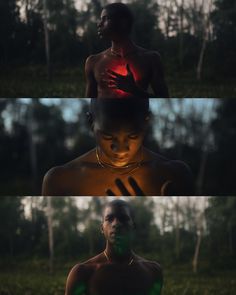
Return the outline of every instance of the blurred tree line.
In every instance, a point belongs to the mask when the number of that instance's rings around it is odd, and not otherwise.
[[[134,41],[141,46],[159,51],[164,59],[164,63],[167,68],[169,75],[175,76],[175,72],[189,72],[199,80],[203,76],[211,79],[235,77],[236,59],[236,8],[234,0],[184,0],[169,0],[165,1],[157,0],[131,0],[125,1],[131,8],[135,16],[135,22],[133,34]],[[48,63],[48,65],[77,65],[84,64],[86,57],[91,54],[99,52],[109,45],[97,37],[96,24],[100,16],[101,10],[104,5],[113,1],[92,0],[81,2],[81,9],[76,9],[75,0],[0,0],[0,32],[1,36],[0,45],[0,63],[3,68],[13,65],[31,65]]]
[[[232,197],[159,198],[139,198],[126,198],[134,208],[136,226],[134,242],[134,249],[137,253],[147,258],[157,260],[164,266],[170,268],[178,265],[187,267],[195,272],[201,271],[228,270],[235,269],[236,263],[236,220],[235,216],[236,198]],[[102,219],[102,209],[108,198],[57,197],[51,198],[51,212],[48,211],[48,198],[42,197],[2,197],[0,204],[0,255],[3,267],[22,261],[49,260],[49,250],[48,215],[51,214],[53,239],[54,263],[65,263],[74,259],[74,263],[85,260],[103,250],[105,245],[104,238],[99,230]]]
[[[88,99],[60,99],[56,105],[51,99],[49,104],[42,99],[30,99],[26,100],[12,99],[0,99],[0,160],[2,168],[0,172],[0,195],[40,195],[43,176],[48,170],[54,166],[62,165],[95,147],[95,142],[87,120],[86,113],[89,109]],[[211,100],[212,107],[207,109],[207,104],[198,104],[194,99],[184,100],[156,100],[151,100],[153,113],[145,141],[145,146],[171,159],[184,160],[190,167],[194,176],[196,193],[200,195],[236,195],[234,176],[234,168],[236,164],[236,120],[235,115],[236,103],[234,99]],[[70,119],[64,118],[66,112]]]

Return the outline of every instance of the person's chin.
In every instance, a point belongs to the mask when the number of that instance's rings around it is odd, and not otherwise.
[[[104,39],[105,41],[106,37],[106,36],[103,32],[99,31],[97,33],[99,38],[102,39]]]
[[[115,167],[120,168],[124,167],[125,166],[129,163],[129,160],[115,160],[113,161],[112,162],[112,163]]]

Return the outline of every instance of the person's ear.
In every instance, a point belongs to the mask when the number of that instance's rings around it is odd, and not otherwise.
[[[91,112],[86,112],[87,121],[91,129],[92,130],[93,130],[94,124],[93,116]]]

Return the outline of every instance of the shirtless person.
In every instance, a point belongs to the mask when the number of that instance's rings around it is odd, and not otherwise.
[[[160,295],[163,281],[161,267],[157,262],[147,260],[137,255],[133,252],[131,247],[132,237],[134,230],[134,218],[132,213],[132,209],[129,204],[122,200],[114,200],[106,205],[104,210],[101,230],[106,240],[106,247],[104,251],[96,256],[83,263],[75,265],[70,272],[67,279],[65,295]]]
[[[133,43],[130,37],[133,21],[133,16],[127,5],[120,3],[113,3],[105,6],[101,14],[101,19],[98,25],[98,33],[100,37],[111,41],[111,47],[104,51],[98,54],[89,56],[86,62],[85,68],[86,82],[86,92],[85,97],[95,98],[128,97],[160,97],[164,98],[169,96],[167,87],[165,82],[163,70],[159,54],[155,51],[150,51],[140,47]],[[154,94],[149,94],[147,91],[149,84]]]
[[[192,175],[187,165],[180,161],[173,161],[151,151],[143,146],[143,142],[150,115],[149,110],[149,99],[91,99],[90,111],[88,115],[88,119],[96,140],[96,147],[85,154],[69,162],[62,166],[55,167],[48,171],[44,178],[42,194],[55,196],[60,195],[104,196],[105,195],[149,195],[153,196],[162,195],[193,195],[193,182]]]

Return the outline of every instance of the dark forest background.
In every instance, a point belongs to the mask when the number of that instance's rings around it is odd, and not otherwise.
[[[136,198],[125,198],[134,208],[137,227],[133,244],[136,253],[148,259],[158,261],[162,265],[164,272],[164,284],[163,295],[216,295],[233,295],[236,287],[235,273],[236,267],[236,197],[205,197],[149,198],[138,197]],[[39,197],[2,197],[0,204],[0,294],[17,295],[25,294],[50,295],[63,295],[67,273],[76,263],[84,261],[102,251],[105,245],[100,229],[102,209],[108,198],[56,197],[51,198]]]
[[[40,195],[43,176],[48,170],[54,166],[62,165],[95,147],[93,135],[87,122],[86,113],[89,109],[89,99],[61,99],[57,100],[51,99],[0,99],[0,195]],[[196,193],[200,195],[236,195],[235,175],[236,159],[236,116],[236,99],[175,99],[158,99],[152,99],[151,103],[153,116],[145,142],[146,147],[171,159],[176,159],[184,161],[190,166],[194,176]]]
[[[89,54],[94,54],[108,47],[107,43],[97,38],[96,25],[99,19],[102,7],[113,1],[97,0],[83,1],[82,7],[77,8],[75,0],[0,0],[0,97],[84,97],[85,81],[83,72],[85,61]],[[166,69],[167,81],[170,89],[171,97],[235,97],[236,51],[236,5],[234,0],[133,0],[125,1],[133,11],[135,18],[135,23],[132,37],[140,46],[159,51]]]

